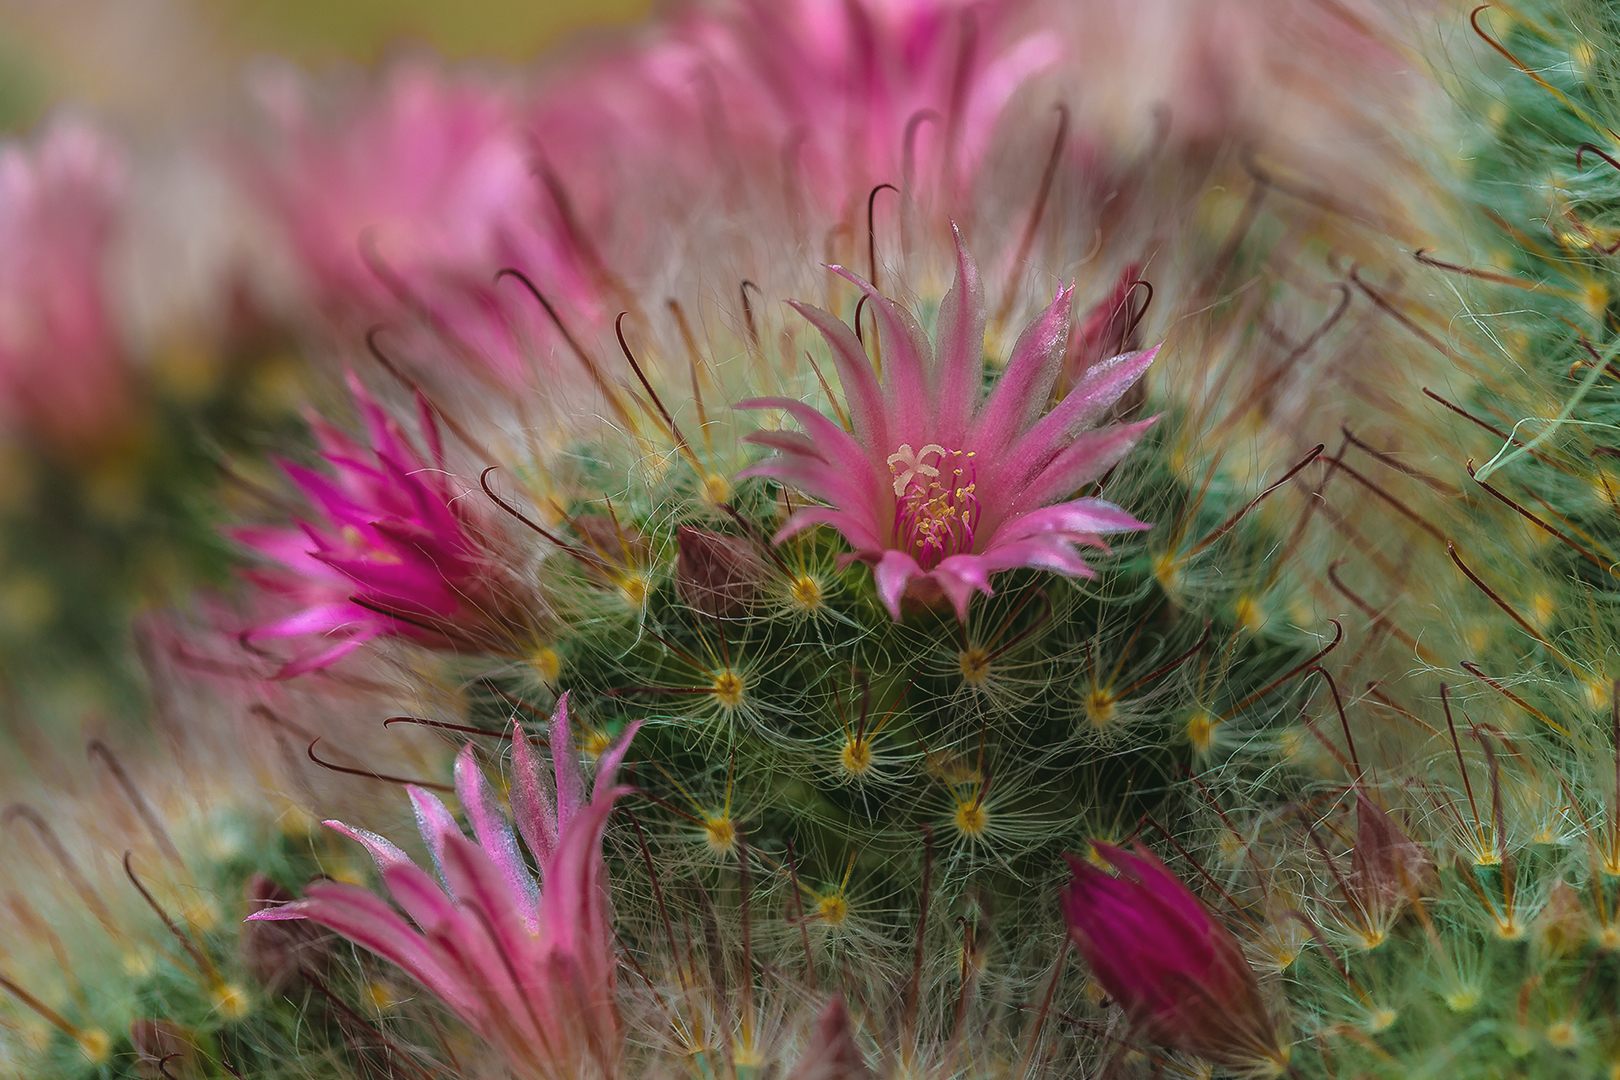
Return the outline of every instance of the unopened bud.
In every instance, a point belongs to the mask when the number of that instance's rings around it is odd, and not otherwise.
[[[822,1010],[805,1050],[786,1080],[870,1080],[872,1074],[856,1041],[854,1028],[842,995],[836,993]]]
[[[295,988],[302,979],[304,970],[320,972],[331,959],[333,934],[307,919],[282,921],[249,921],[243,923],[240,935],[240,950],[245,967],[270,994],[281,994]],[[262,873],[255,873],[246,884],[244,894],[251,914],[295,900],[291,894]]]
[[[767,565],[746,540],[682,526],[677,533],[678,550],[676,584],[681,600],[693,608],[712,617],[736,617],[741,615],[755,596],[768,571]]]
[[[1591,920],[1576,889],[1560,878],[1553,886],[1534,926],[1534,939],[1541,952],[1546,956],[1563,959],[1579,953],[1592,938]]]
[[[1356,796],[1358,827],[1351,858],[1352,872],[1349,887],[1357,904],[1381,938],[1399,915],[1407,901],[1433,895],[1440,888],[1436,864],[1423,847],[1405,833],[1390,816],[1359,790]]]

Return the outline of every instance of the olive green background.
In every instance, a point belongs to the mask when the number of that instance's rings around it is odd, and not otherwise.
[[[345,61],[372,63],[396,51],[425,48],[454,60],[527,61],[545,49],[647,16],[655,0],[0,0],[0,130],[25,130],[51,109],[65,105],[90,110],[110,121],[133,129],[172,128],[227,105],[246,65],[264,55],[287,57],[314,70]]]

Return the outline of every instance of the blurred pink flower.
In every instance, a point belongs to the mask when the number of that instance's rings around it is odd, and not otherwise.
[[[551,720],[550,739],[555,785],[546,792],[529,738],[515,725],[513,814],[504,814],[469,745],[455,759],[455,789],[477,841],[467,839],[442,800],[417,786],[408,786],[419,829],[437,872],[437,882],[393,843],[374,833],[331,820],[324,824],[365,845],[405,919],[376,894],[355,885],[323,880],[307,886],[305,899],[249,916],[254,920],[309,919],[369,949],[409,973],[503,1055],[518,1075],[545,1080],[604,1080],[618,1074],[624,1034],[616,999],[616,960],[602,839],[616,799],[632,789],[616,785],[616,772],[635,732],[634,724],[600,758],[590,799],[571,735],[565,694]],[[518,845],[519,835],[540,867],[538,884]]]
[[[1134,855],[1095,841],[1096,855],[1119,871],[1117,878],[1073,855],[1067,856],[1074,878],[1061,897],[1071,939],[1086,959],[1097,982],[1124,1011],[1139,1034],[1151,1040],[1221,1064],[1274,1075],[1284,1071],[1288,1057],[1261,998],[1258,982],[1237,941],[1154,855],[1139,844]]]
[[[605,129],[636,140],[638,157],[662,143],[657,159],[700,180],[712,175],[749,180],[756,192],[784,193],[790,204],[844,217],[860,209],[874,183],[887,182],[958,195],[970,189],[1011,99],[1030,78],[1056,65],[1064,51],[1050,31],[1025,29],[1029,0],[744,0],[729,4],[693,5],[670,21],[657,40],[600,61],[577,82],[565,83],[540,103],[533,125],[538,141],[588,155],[595,151],[581,117],[599,134]]]
[[[130,421],[135,399],[126,353],[117,328],[107,281],[109,257],[125,206],[127,165],[124,155],[100,133],[78,121],[66,120],[51,124],[34,147],[12,142],[0,149],[0,406],[6,423],[51,450],[73,459],[118,441]]]
[[[317,637],[331,644],[290,661],[281,671],[283,678],[328,666],[375,637],[395,634],[434,648],[523,653],[535,647],[542,616],[539,597],[521,585],[510,568],[513,557],[497,531],[474,514],[448,471],[432,409],[419,399],[420,424],[429,450],[424,457],[351,374],[349,383],[362,413],[370,446],[364,447],[319,418],[312,421],[322,454],[335,476],[285,462],[281,466],[318,512],[316,523],[232,529],[231,536],[282,568],[247,571],[247,576],[267,594],[292,602],[297,613],[248,630],[246,640]]]
[[[781,408],[800,422],[806,432],[760,431],[747,440],[779,452],[740,475],[774,478],[826,502],[797,511],[777,535],[778,542],[812,524],[832,524],[856,550],[848,557],[872,564],[880,597],[897,620],[903,598],[928,606],[947,598],[964,621],[973,591],[991,592],[990,575],[1018,567],[1039,567],[1074,576],[1094,576],[1074,549],[1078,544],[1108,550],[1099,534],[1149,528],[1115,505],[1092,497],[1058,502],[1120,461],[1156,420],[1093,427],[1147,368],[1157,350],[1122,355],[1092,366],[1055,408],[1046,409],[1063,360],[1072,290],[1066,289],[1026,328],[987,400],[978,401],[984,370],[985,297],[976,266],[958,240],[958,276],[940,311],[933,347],[912,316],[852,273],[833,268],[865,291],[880,325],[883,362],[881,382],[852,329],[827,312],[804,304],[793,305],[825,336],[843,385],[851,431],[800,401],[772,397],[741,402],[739,408]]]
[[[497,270],[511,266],[524,272],[571,314],[597,318],[593,281],[546,195],[513,96],[468,81],[454,82],[423,66],[397,66],[380,92],[341,103],[334,117],[316,118],[307,90],[291,77],[264,80],[260,95],[277,128],[275,146],[243,164],[249,184],[282,227],[321,309],[344,326],[381,320],[413,323],[435,335],[435,352],[472,362],[475,370],[516,388],[532,383],[537,346],[550,333],[532,300],[494,282]]]

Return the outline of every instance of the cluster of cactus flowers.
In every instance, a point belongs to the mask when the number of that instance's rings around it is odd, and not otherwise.
[[[348,98],[279,74],[256,85],[267,131],[232,145],[223,168],[284,238],[303,290],[284,329],[310,352],[308,435],[266,457],[229,445],[241,587],[139,628],[151,715],[139,726],[92,727],[88,769],[62,762],[54,735],[18,737],[33,776],[8,778],[6,907],[0,927],[0,1075],[189,1077],[1088,1076],[1599,1076],[1620,1074],[1620,673],[1609,653],[1620,473],[1610,466],[1620,376],[1611,318],[1620,170],[1605,13],[1562,5],[1433,12],[1419,29],[1334,4],[1089,5],[797,2],[693,8],[520,88],[405,67]],[[12,434],[58,464],[102,451],[53,449],[56,410],[96,399],[6,391]],[[1479,53],[1444,120],[1415,50],[1444,30]],[[1147,27],[1181,64],[1148,89],[1112,85]],[[1298,116],[1281,117],[1266,91],[1301,90]],[[1463,128],[1468,168],[1434,158]],[[1247,65],[1199,43],[1224,34]]]

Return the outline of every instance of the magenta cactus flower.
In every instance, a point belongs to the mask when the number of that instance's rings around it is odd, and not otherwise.
[[[738,407],[783,409],[802,424],[806,432],[763,431],[748,438],[779,453],[741,475],[773,478],[825,502],[798,510],[775,536],[778,542],[813,524],[832,524],[856,550],[845,558],[871,564],[882,602],[897,620],[904,600],[928,607],[947,599],[963,621],[973,592],[992,593],[991,575],[1018,567],[1040,567],[1071,576],[1094,576],[1075,547],[1107,548],[1100,535],[1150,527],[1108,501],[1066,498],[1117,464],[1156,420],[1094,426],[1152,362],[1156,349],[1118,356],[1092,366],[1054,408],[1046,408],[1064,357],[1072,291],[1065,288],[1023,333],[988,398],[979,401],[984,369],[985,297],[976,266],[958,239],[958,276],[940,311],[936,340],[932,347],[910,313],[846,270],[833,268],[868,294],[881,328],[883,371],[880,379],[851,328],[826,312],[804,304],[793,305],[825,336],[842,382],[851,431],[800,401],[778,398],[747,400]]]
[[[377,636],[399,636],[430,647],[526,654],[537,645],[542,622],[541,601],[511,569],[514,558],[499,532],[473,510],[449,472],[431,408],[419,400],[420,423],[428,445],[426,456],[411,445],[395,422],[350,375],[350,384],[368,431],[369,450],[318,418],[313,423],[322,454],[335,476],[285,462],[282,468],[319,513],[316,522],[299,522],[297,527],[243,527],[230,531],[235,539],[279,565],[246,573],[268,597],[277,597],[297,608],[294,613],[249,629],[245,640],[315,637],[326,645],[292,660],[279,672],[284,678],[329,666]]]
[[[504,1056],[517,1075],[536,1080],[605,1080],[618,1075],[624,1032],[616,1001],[616,959],[602,847],[603,834],[616,799],[632,789],[616,784],[617,771],[635,731],[634,725],[601,756],[590,799],[572,739],[565,695],[551,718],[550,739],[555,785],[550,793],[541,784],[534,751],[520,727],[514,731],[513,816],[509,821],[467,746],[455,763],[456,794],[472,825],[475,840],[466,838],[442,800],[417,786],[408,787],[421,833],[437,872],[437,881],[385,837],[335,821],[324,823],[365,846],[402,915],[375,894],[359,886],[327,880],[310,884],[303,900],[251,915],[252,920],[309,919],[370,950],[410,974]],[[538,884],[518,845],[519,836],[539,866]]]
[[[1274,1076],[1285,1069],[1288,1057],[1263,1002],[1254,973],[1235,938],[1161,861],[1139,844],[1134,854],[1094,841],[1097,856],[1120,872],[1118,878],[1078,857],[1067,856],[1074,878],[1061,897],[1071,939],[1088,963],[1097,982],[1124,1011],[1141,1037],[1225,1065]]]
[[[59,455],[75,460],[117,441],[127,430],[136,397],[107,286],[109,254],[120,225],[126,198],[127,164],[123,154],[92,128],[72,120],[52,124],[36,147],[9,144],[0,150],[0,419],[20,435]]]

